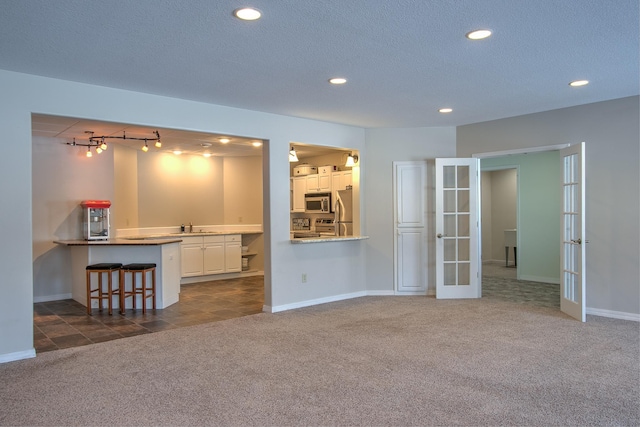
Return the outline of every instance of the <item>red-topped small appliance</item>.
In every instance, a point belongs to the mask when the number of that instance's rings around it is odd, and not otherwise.
[[[85,240],[105,240],[109,239],[110,231],[110,227],[109,210],[111,203],[109,200],[86,200],[81,202],[84,211],[83,230]]]

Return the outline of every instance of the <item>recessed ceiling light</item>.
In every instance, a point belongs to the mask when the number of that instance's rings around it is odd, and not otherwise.
[[[204,153],[203,156],[207,158],[210,157],[211,157],[212,154],[210,153]]]
[[[261,16],[261,12],[254,8],[248,7],[244,7],[246,8],[241,8],[234,10],[233,15],[239,19],[244,20],[251,21],[259,19]]]
[[[337,85],[345,84],[347,82],[347,78],[335,77],[330,79],[329,78],[329,82],[332,84]]]
[[[173,153],[175,155],[181,155],[182,153],[182,151],[178,150],[174,150]]]
[[[480,29],[469,32],[465,35],[468,39],[473,40],[479,40],[484,39],[488,37],[492,34],[491,30],[485,29]]]
[[[451,108],[440,108],[438,111],[441,113],[450,113],[454,110]]]
[[[252,144],[254,147],[258,147],[262,146],[262,142],[260,141],[253,141]]]
[[[587,80],[576,80],[569,83],[569,85],[573,87],[577,87],[584,86],[589,84],[589,81]]]
[[[230,139],[228,138],[220,138],[219,141],[224,144],[229,143],[230,141]]]

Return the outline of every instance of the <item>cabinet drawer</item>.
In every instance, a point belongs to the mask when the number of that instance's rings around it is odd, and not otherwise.
[[[200,244],[204,243],[203,242],[203,237],[201,236],[198,236],[194,237],[181,237],[182,240],[181,245]]]
[[[224,241],[227,242],[240,242],[241,240],[241,235],[227,235],[225,236],[224,237]]]
[[[225,236],[221,235],[216,235],[214,236],[204,236],[204,243],[221,243],[225,241]]]

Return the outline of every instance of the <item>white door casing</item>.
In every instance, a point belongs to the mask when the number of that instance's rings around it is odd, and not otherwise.
[[[560,274],[561,290],[561,311],[583,322],[586,322],[586,297],[585,252],[585,194],[585,161],[584,156],[585,142],[561,149],[562,174],[561,239],[561,270]]]
[[[436,294],[437,299],[476,298],[481,297],[481,280],[480,219],[479,158],[451,158],[449,159],[436,159],[435,187],[436,221]]]
[[[394,174],[394,288],[397,294],[406,295],[425,295],[427,290],[427,237],[425,201],[426,197],[426,162],[406,162],[393,162]]]

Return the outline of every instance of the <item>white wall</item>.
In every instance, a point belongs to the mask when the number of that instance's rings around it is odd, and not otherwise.
[[[361,157],[366,169],[361,178],[364,185],[364,192],[366,196],[363,212],[365,234],[371,236],[367,243],[367,287],[368,291],[393,292],[393,238],[393,161],[413,161],[431,159],[438,157],[455,157],[455,127],[436,127],[434,128],[422,128],[400,129],[394,128],[370,129],[366,130],[367,150]],[[429,230],[428,235],[428,287],[430,292],[435,291],[435,242],[433,214],[434,208],[432,198],[427,198],[427,206]],[[433,171],[429,165],[427,181],[427,187],[433,192]]]
[[[70,259],[68,250],[53,243],[53,240],[78,239],[83,237],[82,225],[83,213],[80,202],[87,199],[113,200],[114,159],[112,150],[108,150],[99,156],[86,158],[86,148],[70,147],[50,138],[34,137],[32,149],[33,182],[32,186],[33,248],[33,295],[35,301],[68,298],[71,293]],[[7,203],[6,208],[12,208],[12,203]],[[19,186],[15,181],[12,185]],[[4,179],[13,180],[9,177]]]
[[[139,213],[138,220],[140,227],[159,227],[187,225],[191,223],[198,225],[224,224],[223,159],[219,157],[206,158],[198,155],[184,155],[177,156],[171,153],[163,152],[138,152],[138,205]]]
[[[114,199],[110,210],[111,218],[111,225],[114,230],[126,228],[139,228],[138,191],[138,170],[137,151],[120,146],[116,144],[112,144],[114,160]]]
[[[586,253],[587,307],[591,312],[612,313],[629,313],[637,318],[640,313],[640,273],[639,269],[640,249],[640,174],[639,170],[640,146],[640,119],[639,96],[614,100],[458,127],[457,132],[457,156],[468,157],[475,153],[492,152],[586,141],[586,224],[587,240]]]
[[[488,238],[491,242],[491,260],[505,260],[504,229],[515,229],[517,224],[516,210],[517,206],[517,176],[516,169],[505,169],[507,170],[491,171],[491,224],[491,234],[487,234],[483,229],[483,239]],[[512,248],[510,248],[510,263],[514,262]]]
[[[263,219],[263,212],[262,208],[263,200],[262,165],[262,158],[257,156],[252,157],[228,157],[224,158],[223,166],[224,198],[224,224],[261,224]]]
[[[289,173],[288,154],[290,141],[365,150],[364,129],[182,100],[4,71],[0,71],[0,127],[3,131],[0,141],[3,155],[0,159],[0,198],[4,201],[0,216],[1,239],[0,254],[0,269],[4,272],[0,290],[4,295],[0,302],[0,361],[33,355],[32,314],[33,293],[32,232],[32,177],[34,173],[32,162],[31,112],[167,128],[240,135],[268,141],[263,152],[265,223],[265,304],[275,308],[352,295],[365,290],[365,242],[353,242],[295,245],[289,241]],[[307,273],[307,283],[300,284],[301,272]]]

